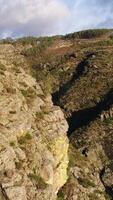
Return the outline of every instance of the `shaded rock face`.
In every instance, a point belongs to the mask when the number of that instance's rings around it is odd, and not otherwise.
[[[12,62],[9,57],[10,62],[8,62],[8,53],[12,55],[12,58],[15,54],[13,47],[9,47],[9,45],[5,45],[3,50],[4,56],[2,56],[2,51],[0,56],[1,62],[4,63],[4,68],[0,69],[0,139],[0,200],[41,200],[48,199],[52,200],[56,199],[57,191],[63,186],[67,179],[68,153],[68,140],[66,134],[68,127],[67,123],[61,110],[59,107],[53,106],[50,95],[45,96],[39,84],[31,76],[20,67],[18,71]],[[21,60],[20,64],[22,65],[23,57],[16,55],[17,59]],[[7,58],[5,61],[5,55],[5,53]]]

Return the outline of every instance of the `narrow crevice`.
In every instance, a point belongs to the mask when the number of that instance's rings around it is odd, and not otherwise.
[[[59,90],[52,94],[52,99],[55,105],[58,105],[61,97],[63,97],[72,86],[75,82],[75,81],[79,80],[81,76],[88,72],[89,60],[93,55],[93,53],[89,53],[91,54],[88,54],[86,58],[78,64],[77,68],[76,68],[75,72],[74,72],[72,77],[71,80],[70,80],[60,87]]]
[[[2,187],[2,184],[0,184],[0,189],[3,196],[5,200],[10,200],[6,193],[5,189]]]
[[[80,110],[76,112],[76,111],[72,113],[71,117],[67,118],[68,123],[69,125],[68,136],[69,136],[77,129],[84,126],[87,126],[98,117],[99,117],[102,112],[106,110],[110,109],[110,108],[113,103],[113,89],[112,89],[101,99],[104,99],[95,106],[87,109]]]

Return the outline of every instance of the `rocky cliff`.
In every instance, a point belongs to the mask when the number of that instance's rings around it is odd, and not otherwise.
[[[65,36],[41,37],[43,38],[31,37],[27,37],[14,40],[0,40],[0,111],[1,115],[0,120],[0,174],[0,194],[1,200],[84,200],[109,200],[113,199],[113,35],[112,30],[90,30],[69,34]]]
[[[0,200],[44,200],[48,199],[52,200],[56,199],[57,191],[63,186],[67,179],[68,155],[68,142],[67,135],[68,125],[60,108],[53,105],[50,95],[44,93],[41,87],[30,74],[24,57],[19,53],[18,49],[15,49],[12,45],[2,44],[0,46],[0,117],[0,187]]]

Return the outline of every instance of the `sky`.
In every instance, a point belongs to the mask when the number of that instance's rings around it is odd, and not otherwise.
[[[31,36],[29,35],[36,36],[51,35],[64,34],[77,31],[86,29],[101,28],[113,28],[113,0],[13,0],[0,0],[0,38],[12,37],[16,37]]]

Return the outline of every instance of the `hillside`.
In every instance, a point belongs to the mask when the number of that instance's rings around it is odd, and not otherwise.
[[[30,37],[22,38],[15,40],[10,39],[0,41],[0,90],[1,94],[0,101],[0,110],[1,114],[0,125],[1,127],[0,140],[0,170],[1,174],[0,189],[0,194],[1,200],[47,200],[109,200],[113,199],[113,30],[100,29],[102,30],[90,30],[69,34],[65,36],[41,37],[42,38]]]

